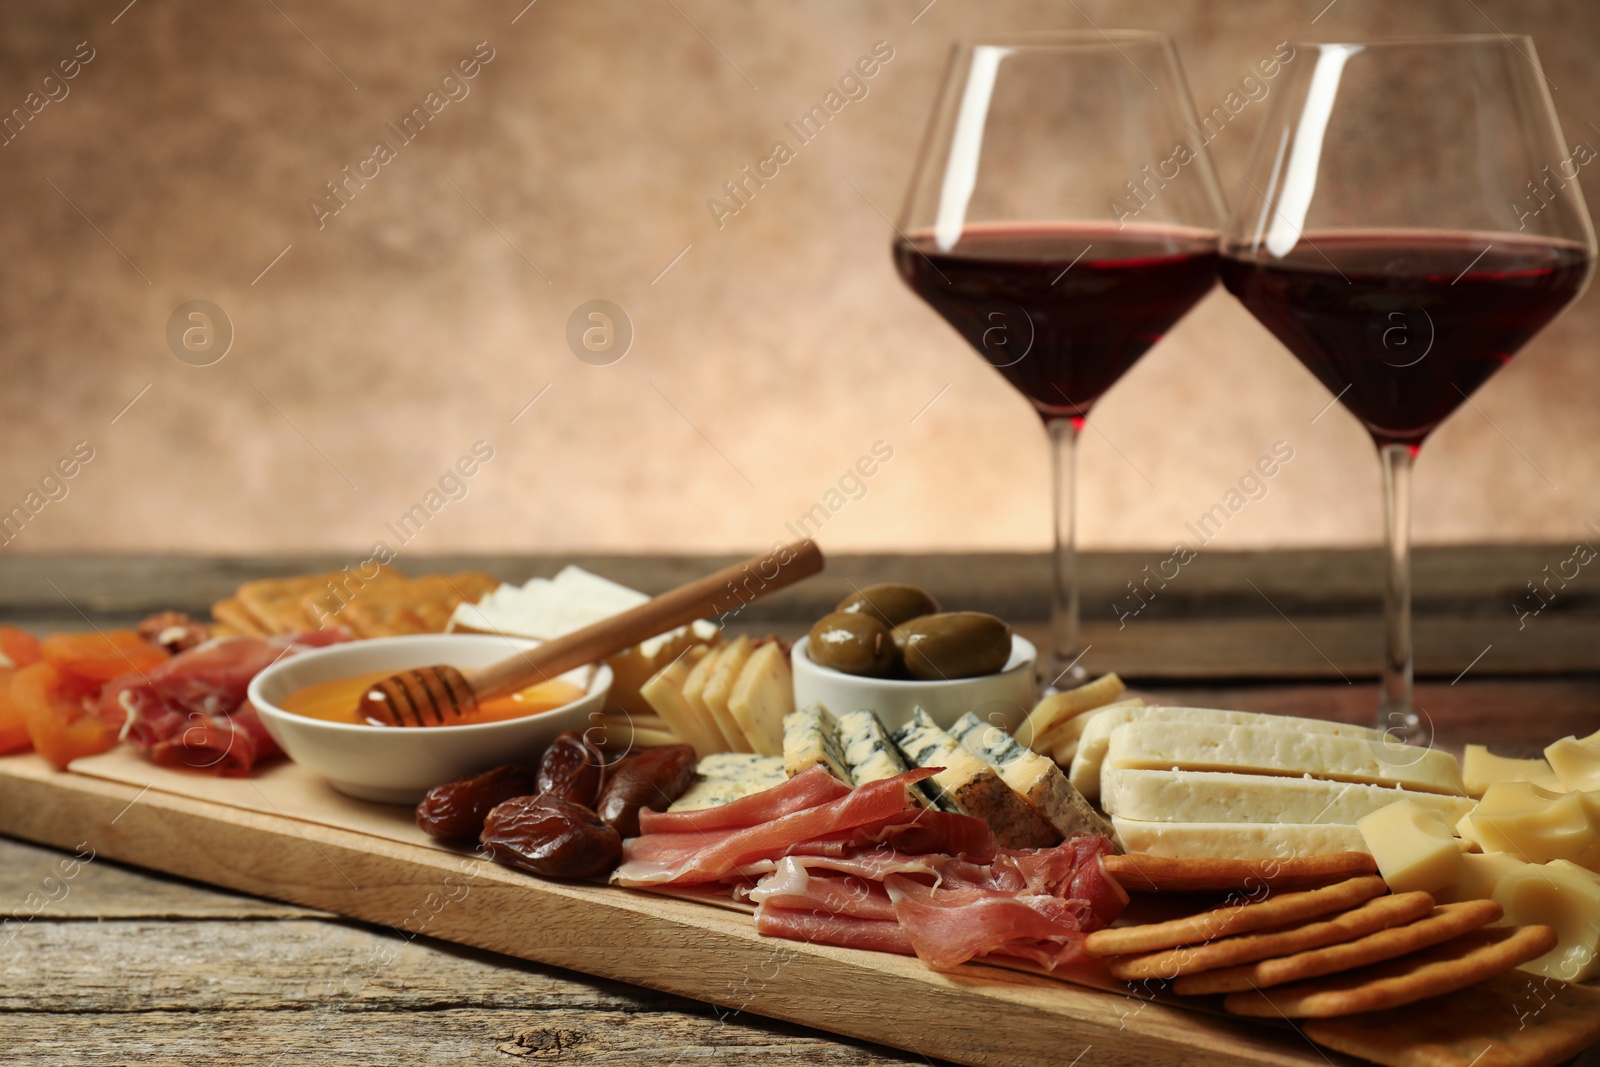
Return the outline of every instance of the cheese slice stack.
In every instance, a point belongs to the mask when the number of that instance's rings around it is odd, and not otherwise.
[[[1131,851],[1186,858],[1270,859],[1332,852],[1369,850],[1355,822],[1404,799],[1452,823],[1471,809],[1457,761],[1445,752],[1389,743],[1379,731],[1331,722],[1210,709],[1113,707],[1097,714],[1085,726],[1069,777],[1085,794],[1098,797],[1125,847]]]

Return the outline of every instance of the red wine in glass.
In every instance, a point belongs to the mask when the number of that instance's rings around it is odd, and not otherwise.
[[[1578,294],[1589,273],[1588,248],[1574,240],[1507,235],[1398,230],[1307,234],[1282,258],[1229,252],[1219,266],[1224,285],[1362,421],[1379,446],[1401,444],[1414,448]]]
[[[1083,419],[1095,401],[1215,284],[1218,259],[1215,234],[1180,227],[1070,223],[969,225],[951,249],[939,250],[932,233],[914,233],[894,245],[895,264],[908,285],[958,330],[1045,418]]]

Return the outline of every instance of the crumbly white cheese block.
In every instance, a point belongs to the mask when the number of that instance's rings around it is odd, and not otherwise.
[[[1278,859],[1352,851],[1367,851],[1362,835],[1355,826],[1339,824],[1145,822],[1113,816],[1112,823],[1121,841],[1130,852],[1177,858]]]
[[[1201,771],[1157,770],[1108,767],[1101,774],[1101,804],[1108,813],[1135,820],[1159,822],[1262,822],[1350,824],[1397,801],[1408,799],[1445,817],[1451,826],[1475,806],[1471,799],[1384,786],[1330,781],[1314,778]]]
[[[1099,800],[1101,771],[1112,731],[1127,723],[1149,721],[1249,726],[1382,741],[1384,734],[1375,730],[1323,720],[1214,709],[1155,706],[1151,707],[1118,704],[1092,713],[1083,727],[1069,773],[1069,780],[1089,801]]]
[[[782,757],[738,753],[719,753],[700,759],[691,787],[670,806],[669,811],[695,810],[717,806],[781,784],[787,780]]]
[[[1070,784],[1058,766],[1048,758],[1026,748],[1004,729],[984,722],[970,711],[954,724],[950,732],[967,750],[993,768],[1003,781],[1025,800],[1065,838],[1078,833],[1088,833],[1112,837],[1112,828]]]
[[[727,702],[728,712],[756,753],[767,755],[784,755],[784,718],[795,710],[792,674],[788,659],[775,639],[757,647],[741,669]]]
[[[788,714],[782,720],[782,752],[786,774],[793,777],[815,766],[822,766],[833,776],[845,784],[852,784],[851,775],[839,741],[837,721],[820,703],[815,703]]]
[[[873,711],[864,709],[847,713],[838,719],[838,735],[851,782],[856,786],[897,776],[910,769],[880,719]],[[907,796],[911,803],[921,807],[933,807],[933,803],[920,788],[913,786],[907,789]]]
[[[981,760],[966,750],[918,707],[909,722],[896,731],[893,737],[907,760],[915,766],[943,768],[929,781],[936,789],[936,801],[961,813],[985,820],[999,845],[1011,848],[1047,847],[1058,843],[1061,837],[1026,801]]]
[[[1357,737],[1345,737],[1294,730],[1195,722],[1139,721],[1122,724],[1112,732],[1105,759],[1105,767],[1221,771],[1284,776],[1311,776],[1328,780],[1404,787],[1412,790],[1462,796],[1464,791],[1459,765],[1453,756],[1440,750],[1388,744]]]

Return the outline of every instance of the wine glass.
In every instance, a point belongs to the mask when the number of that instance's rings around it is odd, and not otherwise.
[[[985,38],[955,45],[897,230],[893,255],[901,277],[1034,405],[1052,440],[1054,536],[1051,646],[1040,665],[1046,688],[1082,679],[1074,540],[1074,455],[1077,438],[1093,403],[1215,283],[1218,239],[1225,212],[1173,43],[1164,34],[1119,30],[1100,33],[1029,34]]]
[[[1532,41],[1524,36],[1412,37],[1296,46],[1296,59],[1276,86],[1225,236],[1221,273],[1225,285],[1367,428],[1381,456],[1386,524],[1386,639],[1377,727],[1409,741],[1432,740],[1414,705],[1409,548],[1411,467],[1425,438],[1584,288],[1591,273],[1596,240],[1574,175],[1581,164],[1565,146]]]

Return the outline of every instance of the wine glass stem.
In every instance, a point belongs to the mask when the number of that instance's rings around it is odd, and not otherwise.
[[[1410,740],[1419,728],[1419,720],[1413,704],[1413,654],[1411,626],[1410,512],[1411,480],[1414,453],[1410,446],[1390,443],[1380,446],[1383,474],[1386,538],[1385,653],[1382,673],[1381,702],[1375,726]]]
[[[1073,418],[1054,418],[1047,421],[1052,451],[1053,512],[1054,539],[1053,562],[1052,648],[1043,679],[1047,688],[1069,688],[1088,676],[1082,664],[1079,630],[1079,598],[1075,538],[1075,455],[1081,420]]]

